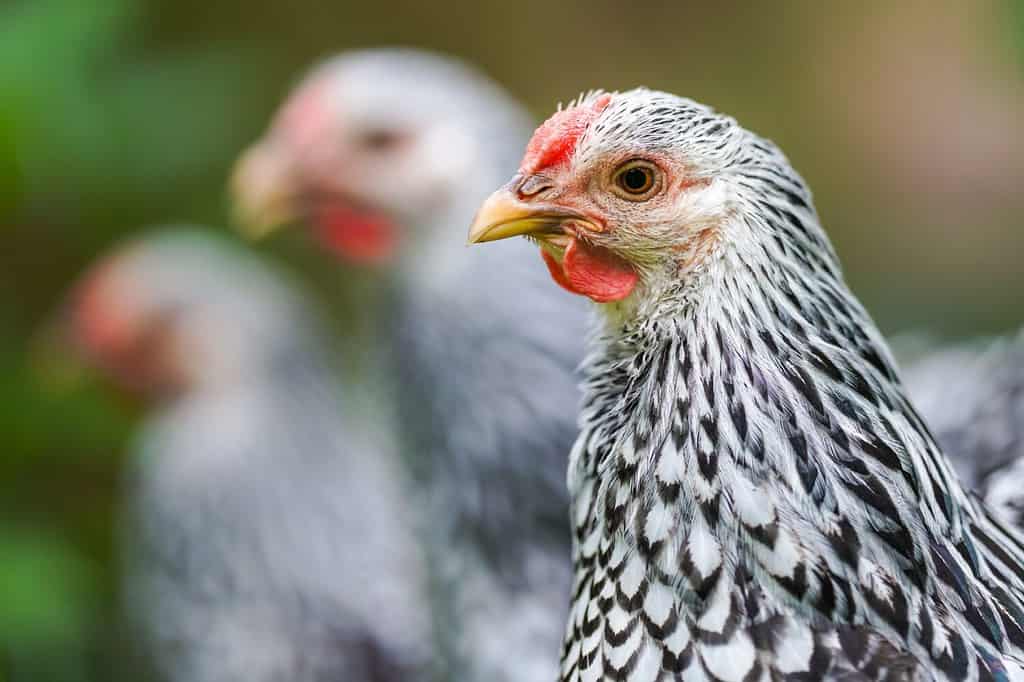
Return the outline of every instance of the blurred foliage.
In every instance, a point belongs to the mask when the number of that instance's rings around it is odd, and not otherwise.
[[[241,140],[231,132],[239,104],[222,85],[238,81],[246,52],[225,46],[150,52],[139,41],[140,7],[122,0],[86,4],[75,0],[35,0],[4,4],[0,12],[0,235],[7,243],[0,294],[0,432],[3,438],[0,546],[0,676],[15,680],[109,679],[110,662],[101,659],[109,649],[103,635],[110,632],[115,588],[113,533],[120,462],[132,412],[112,402],[109,394],[86,377],[74,376],[43,327],[57,311],[59,297],[81,265],[116,236],[160,214],[175,219],[182,210],[217,217],[220,207],[220,176]]]
[[[5,664],[10,679],[75,681],[90,679],[90,650],[99,645],[97,636],[103,629],[95,619],[102,611],[98,602],[101,592],[98,565],[86,561],[71,549],[65,539],[49,537],[45,533],[0,528],[0,631],[0,641],[4,642]]]
[[[78,272],[110,243],[148,224],[182,221],[225,224],[224,182],[235,154],[261,130],[280,96],[310,62],[340,48],[407,43],[469,57],[519,95],[540,115],[586,88],[662,87],[709,102],[778,141],[810,181],[853,286],[889,330],[924,325],[959,335],[1020,325],[1024,206],[1018,198],[1024,158],[1020,121],[1024,116],[1024,0],[891,4],[880,0],[864,3],[639,2],[522,0],[516,3],[325,3],[319,0],[208,3],[200,0],[8,0],[0,5],[0,293],[0,646],[0,682],[106,680],[115,668],[116,524],[120,468],[137,411],[76,368],[63,351],[55,317]],[[977,117],[992,108],[1010,122],[987,153],[971,158],[971,135],[996,126]],[[285,239],[274,249],[293,265],[310,256]],[[365,296],[367,283],[354,277],[343,282],[350,299]],[[314,258],[300,267],[330,281],[329,265]],[[953,182],[945,175],[926,175],[935,166],[952,168]]]
[[[1024,66],[1024,0],[1008,0],[1009,4],[1012,21],[1012,26],[1015,32],[1015,41],[1021,61]]]

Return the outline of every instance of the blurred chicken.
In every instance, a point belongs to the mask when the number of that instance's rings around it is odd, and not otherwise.
[[[233,181],[239,217],[250,232],[261,234],[285,222],[300,222],[345,263],[385,265],[395,304],[381,315],[397,368],[405,450],[432,503],[425,522],[432,541],[435,576],[441,586],[438,607],[446,625],[443,646],[456,680],[549,680],[557,662],[570,585],[568,498],[565,483],[566,456],[574,435],[578,390],[574,370],[582,357],[586,313],[580,303],[551,289],[535,249],[527,243],[470,254],[465,247],[465,228],[488,189],[511,173],[532,127],[524,111],[491,81],[454,60],[411,50],[373,50],[344,54],[316,68],[285,102],[266,135],[241,158]],[[517,292],[496,302],[493,291]]]
[[[978,491],[990,507],[1018,526],[1024,525],[1024,330],[1015,336],[993,340],[978,340],[950,346],[930,346],[917,353],[918,357],[908,362],[904,377],[909,393],[939,442],[950,455],[953,463],[964,483]],[[905,341],[901,346],[910,354],[909,344]]]
[[[120,384],[152,402],[152,413],[142,429],[127,493],[125,615],[142,660],[156,678],[182,682],[359,680],[380,681],[425,679],[429,642],[429,610],[422,590],[426,571],[406,511],[411,508],[394,448],[381,438],[385,431],[343,422],[338,388],[325,364],[316,326],[297,293],[277,273],[230,246],[194,230],[174,230],[152,235],[120,249],[91,269],[75,292],[72,322],[75,338],[87,357]]]

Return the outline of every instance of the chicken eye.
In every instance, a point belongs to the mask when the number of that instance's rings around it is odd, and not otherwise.
[[[646,161],[630,161],[619,168],[614,175],[613,184],[617,194],[626,199],[635,201],[644,200],[650,197],[657,188],[658,180],[658,172],[656,167]]]
[[[402,145],[407,138],[405,134],[400,131],[385,129],[376,129],[365,132],[360,141],[362,147],[367,150],[372,152],[381,153],[392,151]]]

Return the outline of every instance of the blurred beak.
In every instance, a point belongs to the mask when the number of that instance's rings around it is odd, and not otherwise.
[[[246,150],[236,164],[230,182],[235,220],[240,232],[251,239],[261,239],[298,216],[295,198],[296,191],[294,173],[289,159],[269,143],[260,142]]]
[[[64,301],[58,310],[51,314],[34,332],[30,338],[27,363],[34,376],[45,389],[55,394],[70,394],[85,385],[88,374],[89,357],[74,326],[72,301]]]
[[[579,220],[580,216],[563,208],[547,205],[534,205],[521,201],[507,188],[502,188],[492,194],[480,208],[469,231],[468,243],[473,244],[494,241],[522,235],[528,235],[536,237],[549,236],[562,233],[562,225],[568,220]]]

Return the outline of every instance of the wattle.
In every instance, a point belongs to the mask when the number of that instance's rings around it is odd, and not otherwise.
[[[361,264],[378,264],[388,261],[393,256],[397,243],[397,229],[393,222],[380,213],[356,208],[340,204],[333,204],[318,210],[314,218],[314,222],[317,238],[325,247],[351,261]]]
[[[622,300],[631,294],[638,280],[638,274],[628,262],[606,249],[589,245],[571,237],[561,262],[545,250],[540,250],[552,277],[560,286],[573,293],[586,296],[596,302],[604,303]]]

